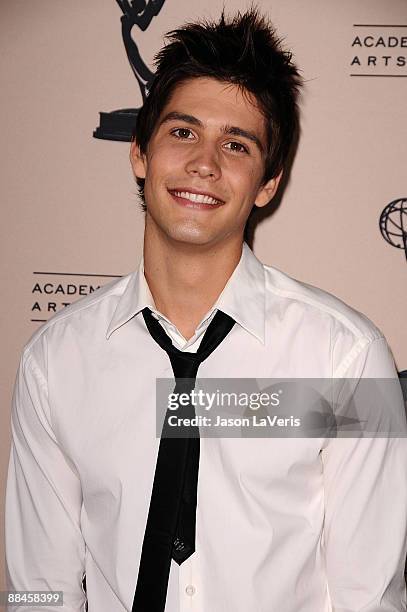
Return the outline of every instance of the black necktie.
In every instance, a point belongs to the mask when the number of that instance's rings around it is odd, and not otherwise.
[[[195,552],[195,537],[197,490],[200,446],[199,427],[191,427],[186,436],[177,438],[161,437],[148,516],[143,543],[137,583],[131,612],[164,612],[170,568],[172,557],[179,565]],[[218,310],[207,329],[196,353],[183,352],[175,348],[159,322],[153,317],[149,308],[144,308],[142,312],[148,331],[154,339],[167,353],[170,359],[176,381],[175,393],[190,392],[194,387],[199,366],[217,347],[231,330],[235,322],[230,316]],[[183,413],[186,418],[195,416],[194,407],[190,404]],[[166,427],[168,411],[162,428]]]

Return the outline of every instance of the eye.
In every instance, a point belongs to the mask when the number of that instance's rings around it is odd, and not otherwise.
[[[187,128],[177,128],[169,132],[177,138],[182,139],[190,139],[186,136],[189,134],[192,134],[191,130]],[[178,136],[176,133],[177,131],[179,134]]]
[[[242,152],[245,153],[249,153],[249,151],[247,147],[241,143],[239,142],[233,141],[226,144],[230,145],[234,145],[233,148],[229,149],[231,150],[238,153]],[[241,148],[235,148],[236,145]]]

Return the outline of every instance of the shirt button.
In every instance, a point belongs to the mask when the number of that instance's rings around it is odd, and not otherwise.
[[[194,586],[192,585],[187,585],[185,591],[188,596],[193,596],[195,594],[196,590]]]

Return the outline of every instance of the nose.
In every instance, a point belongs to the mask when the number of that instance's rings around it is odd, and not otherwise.
[[[186,170],[190,175],[205,178],[210,178],[214,180],[218,179],[221,175],[221,169],[219,164],[218,153],[215,146],[209,143],[198,143],[193,148],[191,155],[186,164]]]

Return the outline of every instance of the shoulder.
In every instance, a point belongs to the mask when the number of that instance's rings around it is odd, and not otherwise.
[[[301,312],[311,324],[313,320],[316,326],[324,322],[328,322],[336,327],[345,330],[357,340],[362,338],[372,341],[383,337],[382,332],[369,318],[332,294],[319,288],[295,279],[283,272],[271,266],[264,264],[266,293],[269,298],[269,303],[278,301],[287,308],[291,307],[295,311]]]
[[[303,368],[310,368],[314,363],[315,371],[324,371],[324,376],[342,377],[344,375],[357,377],[361,375],[392,377],[394,372],[394,360],[383,333],[369,318],[328,292],[292,278],[286,274],[270,266],[264,265],[265,283],[266,328],[271,345],[278,339],[293,354],[301,356]]]
[[[104,335],[117,307],[119,301],[131,279],[135,276],[136,271],[106,284],[89,295],[83,297],[56,313],[32,335],[24,347],[22,356],[23,360],[30,357],[37,357],[40,361],[46,345],[51,341],[57,342],[62,336],[75,335],[79,337],[88,333]]]

